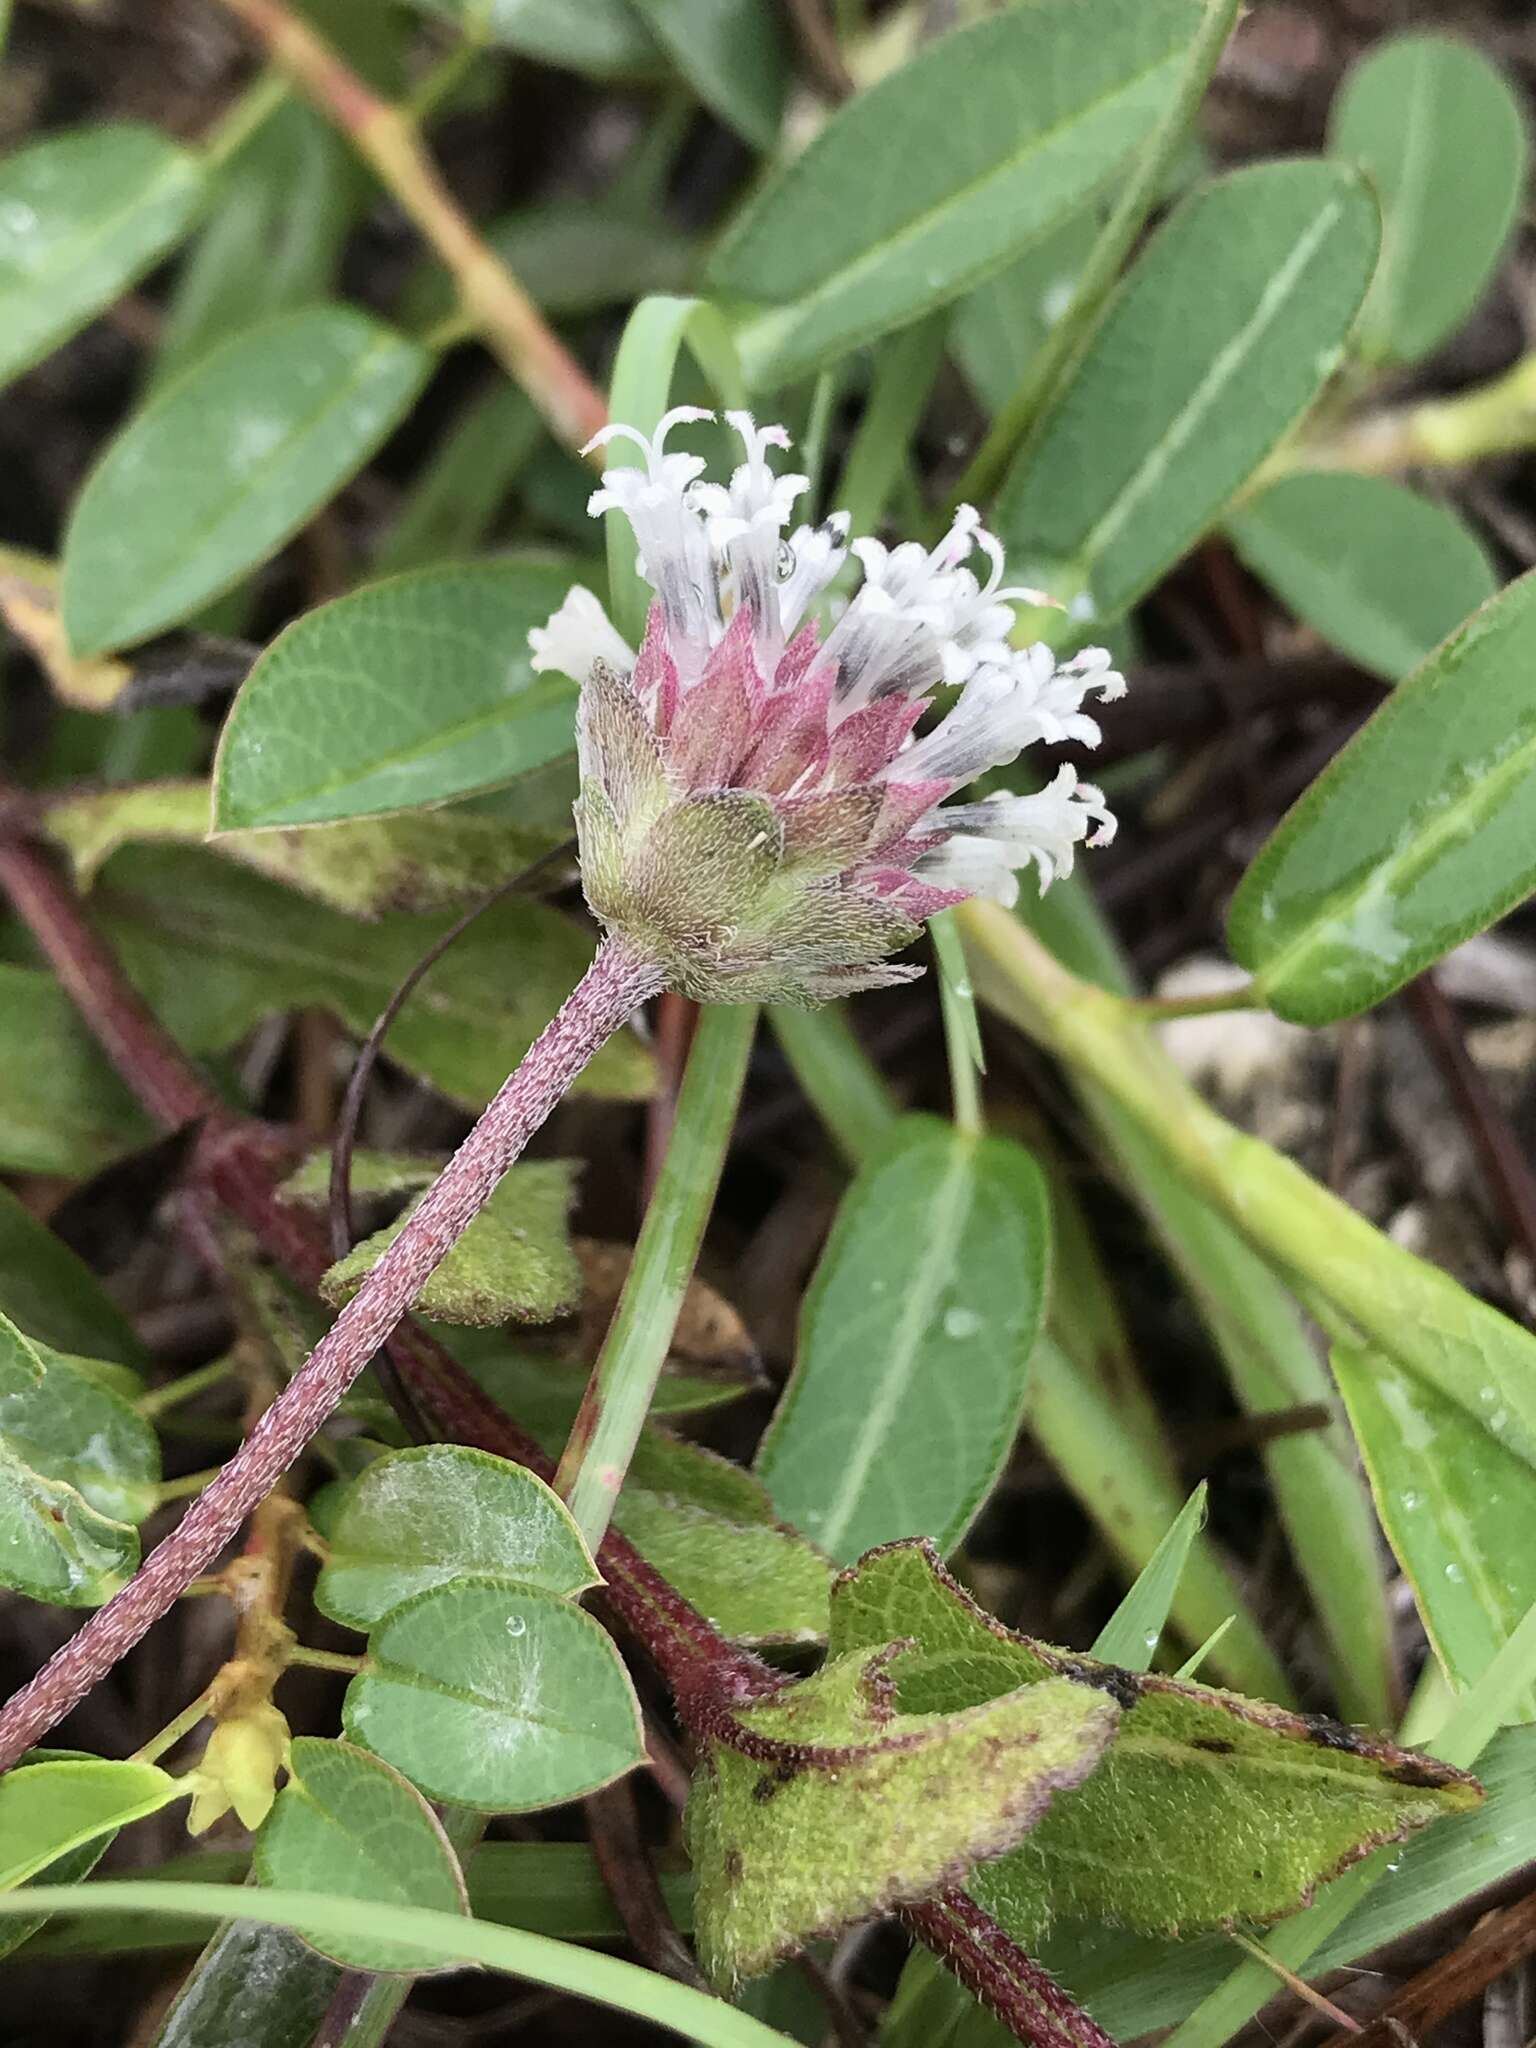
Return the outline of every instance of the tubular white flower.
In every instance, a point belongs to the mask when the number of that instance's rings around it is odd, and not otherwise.
[[[665,451],[666,438],[675,426],[714,418],[709,410],[683,405],[666,412],[651,438],[626,425],[608,425],[591,438],[582,453],[622,438],[638,446],[645,456],[645,468],[623,467],[605,470],[600,488],[588,499],[588,511],[594,516],[617,509],[628,518],[639,548],[637,571],[652,584],[661,603],[680,672],[686,682],[694,679],[721,630],[718,574],[703,518],[692,502],[691,488],[706,466],[702,457]]]
[[[598,598],[585,586],[575,585],[543,628],[532,629],[527,637],[533,652],[532,667],[536,672],[555,671],[579,682],[589,675],[595,662],[601,660],[622,673],[634,667],[635,654],[615,628]]]
[[[1022,650],[1010,650],[1007,665],[989,664],[975,669],[947,718],[896,757],[886,772],[889,779],[904,782],[935,780],[958,786],[988,769],[1008,765],[1031,743],[1073,740],[1093,747],[1101,737],[1097,723],[1079,708],[1091,688],[1107,699],[1123,694],[1125,685],[1103,649],[1089,649],[1058,668],[1052,651],[1041,642]]]
[[[838,510],[815,527],[803,525],[791,534],[776,566],[781,578],[778,595],[781,626],[786,639],[793,635],[809,607],[837,575],[847,557],[850,522],[848,513]]]
[[[731,410],[724,416],[743,441],[747,459],[735,469],[729,486],[696,482],[690,489],[690,504],[706,518],[709,541],[730,570],[736,603],[752,606],[756,655],[765,672],[771,673],[782,652],[785,634],[777,585],[785,546],[782,536],[796,501],[809,487],[809,477],[791,473],[777,475],[765,459],[768,447],[788,449],[789,437],[783,425],[757,426],[751,413]]]
[[[915,870],[935,886],[963,888],[969,893],[989,895],[1011,906],[1019,894],[1015,872],[1033,863],[1038,873],[1042,892],[1055,878],[1071,875],[1077,845],[1103,846],[1113,839],[1117,824],[1097,786],[1080,782],[1075,767],[1063,763],[1046,789],[1027,795],[997,795],[980,802],[937,808],[921,821],[920,832],[947,831],[952,835],[942,846],[919,858]]]

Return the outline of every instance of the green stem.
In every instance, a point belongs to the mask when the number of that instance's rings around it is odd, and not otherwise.
[[[1235,1129],[1210,1108],[1167,1057],[1124,1000],[1072,977],[1026,929],[996,906],[971,901],[958,909],[978,977],[986,977],[1005,1013],[1098,1087],[1153,1141],[1165,1164],[1285,1274],[1324,1297],[1365,1336],[1458,1403],[1517,1454],[1536,1465],[1536,1339],[1458,1285],[1446,1273],[1396,1246],[1363,1217],[1262,1141]]]
[[[133,1755],[132,1762],[152,1763],[171,1749],[207,1716],[209,1693],[204,1691]]]
[[[1049,335],[1020,386],[999,413],[983,443],[953,493],[951,508],[963,502],[988,503],[1015,455],[1052,398],[1072,374],[1093,325],[1162,190],[1169,167],[1198,110],[1240,8],[1241,0],[1207,0],[1205,15],[1193,41],[1177,93],[1139,158],[1136,168],[1093,247],[1063,315]]]
[[[290,1665],[355,1676],[365,1668],[366,1659],[357,1656],[294,1645],[287,1651],[285,1662]]]
[[[847,1005],[837,1004],[810,1011],[777,1004],[769,1009],[769,1021],[800,1086],[851,1168],[856,1170],[892,1134],[901,1113],[880,1072],[861,1045],[848,1018]]]
[[[201,1492],[223,1469],[221,1464],[160,1483],[155,1489],[156,1505],[162,1505]]]
[[[985,1128],[979,1081],[983,1063],[975,1003],[959,933],[950,914],[944,913],[930,920],[929,929],[937,963],[941,1009],[953,1105],[953,1120],[958,1131],[973,1138],[982,1136]]]
[[[556,1475],[555,1489],[566,1499],[588,1545],[595,1552],[605,1534],[665,1361],[712,1206],[734,1123],[757,1019],[756,1006],[711,1004],[703,1009],[679,1093],[673,1134],[644,1220],[620,1302],[587,1388]]]
[[[173,1407],[193,1398],[228,1378],[236,1368],[233,1355],[227,1355],[138,1398],[133,1404],[140,1417],[146,1420],[154,1420]]]
[[[229,162],[290,96],[287,81],[275,68],[259,75],[220,120],[204,142],[202,154],[205,166],[211,171]]]
[[[1202,995],[1135,998],[1128,1005],[1134,1014],[1149,1022],[1258,1009],[1264,1006],[1255,982],[1246,985]]]
[[[1298,438],[1280,449],[1260,471],[1245,495],[1284,474],[1322,469],[1387,474],[1418,467],[1460,467],[1494,456],[1536,448],[1536,352],[1531,352],[1498,377],[1452,398],[1429,400],[1359,415],[1330,434]]]

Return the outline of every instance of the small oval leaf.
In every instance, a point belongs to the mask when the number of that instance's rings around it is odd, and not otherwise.
[[[1525,177],[1528,152],[1521,105],[1503,75],[1469,44],[1435,34],[1412,34],[1376,44],[1346,78],[1332,111],[1329,142],[1332,152],[1365,168],[1381,197],[1385,216],[1382,260],[1360,320],[1355,346],[1371,361],[1408,363],[1429,353],[1467,318],[1492,278],[1513,225]]]
[[[345,1742],[301,1736],[291,1745],[288,1780],[256,1840],[254,1862],[262,1885],[373,1903],[426,1906],[445,1912],[469,1912],[462,1873],[440,1822],[413,1785],[382,1760]],[[419,1970],[421,1953],[362,1938],[341,1940],[331,1935],[312,1943],[323,1953],[350,1968],[378,1972]]]
[[[368,460],[406,410],[433,363],[428,351],[353,308],[332,304],[288,313],[245,330],[203,358],[135,416],[110,444],[75,505],[62,552],[62,606],[66,634],[76,655],[93,654],[141,641],[187,617],[269,557]]]
[[[575,689],[565,678],[533,672],[527,633],[547,620],[570,588],[570,568],[554,562],[504,561],[425,569],[368,586],[301,616],[266,650],[238,694],[225,726],[215,769],[214,830],[316,823],[427,804],[505,782],[574,748]]]
[[[1283,478],[1244,503],[1227,521],[1227,532],[1242,559],[1302,619],[1351,659],[1393,683],[1412,671],[1466,616],[1493,595],[1499,584],[1481,544],[1455,512],[1385,478],[1319,471]]]
[[[330,1557],[317,1582],[314,1600],[323,1613],[350,1627],[366,1630],[411,1596],[470,1573],[502,1574],[560,1595],[573,1595],[601,1581],[569,1510],[532,1472],[485,1452],[441,1443],[391,1453],[370,1465],[352,1485],[332,1531]]]
[[[645,1761],[637,1699],[613,1641],[593,1618],[570,1602],[539,1588],[503,1579],[462,1577],[407,1601],[387,1614],[371,1636],[367,1667],[348,1687],[344,1709],[345,1731],[406,1774],[426,1795],[489,1812],[527,1811],[583,1797]]]
[[[850,1562],[868,1548],[904,1535],[928,1534],[945,1550],[959,1542],[996,1478],[1019,1425],[1043,1302],[1049,1231],[1045,1184],[1032,1158],[1009,1139],[974,1140],[930,1118],[904,1118],[893,1143],[861,1172],[846,1196],[804,1304],[796,1368],[758,1456],[757,1469],[780,1513],[837,1561]]]
[[[943,36],[838,111],[807,149],[763,185],[719,247],[708,273],[715,291],[775,308],[747,322],[738,338],[749,383],[773,389],[958,295],[1048,233],[1118,175],[1169,103],[1202,9],[1186,0],[1039,0]]]
[[[29,145],[0,165],[0,383],[30,366],[113,301],[174,244],[193,217],[204,191],[204,174],[196,158],[147,126],[114,123],[70,130]]]
[[[1175,210],[1116,289],[1072,377],[1028,438],[1001,488],[995,519],[1023,576],[1050,589],[1086,622],[1118,616],[1188,549],[1316,396],[1336,365],[1372,274],[1379,238],[1376,204],[1363,178],[1340,165],[1301,160],[1242,169],[1199,190]]]
[[[1334,1021],[1376,1004],[1449,949],[1496,919],[1528,893],[1536,877],[1536,574],[1532,571],[1475,614],[1390,697],[1294,806],[1248,868],[1231,905],[1228,930],[1233,953],[1256,976],[1263,999],[1281,1015],[1310,1025]]]

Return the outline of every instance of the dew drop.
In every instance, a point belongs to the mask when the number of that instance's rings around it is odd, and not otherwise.
[[[526,1632],[526,1621],[520,1614],[507,1617],[506,1631],[510,1637],[521,1637]]]
[[[1444,1566],[1444,1577],[1453,1584],[1460,1584],[1464,1582],[1465,1575],[1461,1566],[1453,1561]]]
[[[1408,1490],[1399,1494],[1399,1505],[1404,1512],[1414,1512],[1422,1503],[1422,1496],[1416,1491]]]
[[[975,1336],[981,1327],[981,1318],[971,1309],[958,1306],[947,1310],[942,1321],[945,1335],[954,1340],[962,1340]]]
[[[776,575],[780,582],[787,582],[794,572],[796,565],[796,553],[788,541],[781,540],[778,547],[775,565]]]

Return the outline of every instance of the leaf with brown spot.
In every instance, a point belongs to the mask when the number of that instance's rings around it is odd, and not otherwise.
[[[1079,1783],[1099,1763],[1120,1716],[1104,1693],[1063,1680],[1028,1684],[994,1700],[955,1712],[910,1714],[892,1704],[908,1646],[889,1643],[830,1661],[812,1677],[741,1713],[706,1747],[688,1808],[688,1839],[697,1879],[696,1930],[701,1961],[713,1981],[728,1987],[806,1942],[960,1880],[979,1857],[995,1855],[1023,1838],[1062,1789]]]
[[[974,1872],[968,1887],[980,1904],[1026,1947],[1041,1938],[1057,1915],[1173,1936],[1240,1922],[1269,1922],[1306,1904],[1317,1887],[1374,1848],[1479,1802],[1482,1788],[1462,1771],[1335,1723],[1155,1674],[1134,1674],[1013,1634],[975,1605],[923,1543],[902,1543],[872,1553],[834,1583],[831,1653],[849,1656],[903,1632],[918,1645],[897,1671],[897,1707],[904,1712],[956,1712],[1030,1682],[1061,1675],[1110,1693],[1124,1708],[1118,1735],[1101,1771],[1053,1810],[1018,1849]]]

